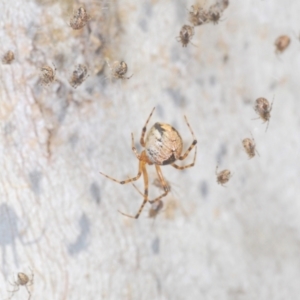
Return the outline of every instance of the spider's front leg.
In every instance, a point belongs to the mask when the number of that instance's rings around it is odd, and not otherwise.
[[[192,143],[185,153],[178,158],[179,160],[183,160],[187,157],[190,152],[195,146],[197,144],[197,140],[196,139],[193,131],[188,121],[186,116],[184,116],[185,118],[186,123],[189,128],[191,133],[193,137],[193,141]]]
[[[147,126],[153,113],[155,109],[155,107],[154,107],[151,112],[142,130],[140,141],[141,146],[145,147],[145,143],[144,138],[146,132]]]

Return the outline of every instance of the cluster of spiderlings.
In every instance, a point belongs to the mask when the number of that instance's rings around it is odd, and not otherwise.
[[[256,99],[254,109],[257,114],[258,114],[259,118],[263,120],[263,123],[268,122],[266,129],[266,131],[267,131],[271,115],[270,113],[272,109],[273,103],[272,101],[271,105],[268,100],[265,98],[261,97]],[[256,144],[254,139],[253,137],[251,138],[246,138],[242,140],[242,144],[247,155],[248,155],[249,159],[253,158],[258,152],[256,149]],[[228,182],[231,177],[231,174],[229,170],[224,170],[218,173],[217,170],[218,166],[216,169],[217,181],[219,184],[223,185]]]
[[[11,64],[15,57],[14,54],[14,52],[10,50],[8,51],[3,55],[2,59],[2,63],[5,64]]]
[[[71,76],[69,81],[72,87],[76,89],[76,88],[84,82],[89,75],[87,74],[88,70],[86,66],[81,64],[79,64],[75,66],[75,70],[73,71],[72,76]]]
[[[177,40],[181,43],[183,47],[186,47],[193,37],[194,33],[194,27],[209,23],[217,24],[222,16],[223,11],[227,8],[229,4],[229,0],[225,0],[215,3],[217,4],[211,5],[206,11],[204,8],[192,5],[190,10],[188,19],[192,26],[188,25],[183,25],[177,38]]]
[[[69,23],[70,27],[74,29],[74,30],[78,30],[83,28],[91,18],[84,7],[80,7],[76,10],[74,10],[73,15],[70,19]]]

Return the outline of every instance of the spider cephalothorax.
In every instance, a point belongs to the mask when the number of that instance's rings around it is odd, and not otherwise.
[[[175,128],[168,124],[162,123],[156,123],[152,126],[147,135],[145,141],[144,139],[146,132],[146,128],[155,108],[154,107],[151,113],[147,120],[145,125],[142,130],[140,141],[141,146],[145,148],[139,155],[134,145],[134,138],[132,133],[132,149],[139,161],[139,168],[137,176],[123,181],[117,180],[100,172],[101,174],[110,179],[121,184],[124,184],[138,180],[143,174],[144,184],[144,195],[143,193],[144,200],[138,212],[135,216],[132,216],[122,213],[124,215],[133,218],[138,218],[146,202],[155,203],[167,195],[170,190],[169,186],[166,182],[162,174],[160,166],[163,165],[170,165],[177,169],[182,170],[194,166],[196,158],[197,148],[195,150],[194,159],[192,163],[184,166],[179,166],[174,162],[177,160],[184,160],[197,143],[193,132],[186,118],[185,120],[189,128],[194,139],[192,143],[183,155],[182,152],[183,144],[181,136]],[[165,192],[153,200],[148,200],[148,174],[146,168],[146,164],[153,165],[154,163],[159,180],[160,181],[164,191]]]

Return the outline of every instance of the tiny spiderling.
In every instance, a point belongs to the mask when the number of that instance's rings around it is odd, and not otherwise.
[[[84,7],[80,7],[76,10],[74,10],[73,15],[70,19],[69,24],[72,29],[77,30],[82,29],[87,23],[91,18]]]
[[[274,98],[271,104],[271,106],[268,100],[265,98],[261,97],[257,99],[256,98],[254,110],[256,110],[255,111],[263,121],[263,123],[268,122],[267,124],[266,131],[267,131],[269,125],[269,121],[271,116],[270,112],[271,112],[274,100]]]
[[[246,153],[248,154],[249,159],[253,158],[254,157],[256,153],[258,153],[256,149],[256,145],[253,137],[251,138],[246,138],[242,140],[242,143]]]
[[[291,41],[290,37],[286,35],[281,35],[283,36],[280,36],[276,39],[274,44],[276,48],[276,54],[282,53],[289,45]]]
[[[88,70],[86,66],[81,64],[79,64],[75,66],[75,70],[73,72],[71,77],[69,81],[72,87],[76,89],[76,88],[84,82],[89,75],[87,74]]]
[[[178,37],[177,38],[178,42],[181,42],[182,46],[183,47],[187,47],[188,43],[192,41],[191,40],[194,34],[194,27],[193,27],[189,25],[183,25],[180,31],[180,33]]]
[[[127,74],[128,68],[127,64],[123,61],[117,61],[113,62],[112,66],[111,67],[107,61],[107,63],[108,65],[111,70],[111,76],[116,79],[130,79],[133,75],[133,74],[130,76],[129,77],[125,77],[126,72]]]
[[[191,6],[191,11],[189,11],[189,20],[193,25],[194,26],[199,26],[203,24],[208,22],[209,21],[209,17],[207,12],[202,9],[204,8],[199,7]]]
[[[215,173],[217,176],[217,183],[222,185],[223,187],[225,183],[227,183],[232,176],[230,171],[226,169],[219,172],[217,172],[218,168],[218,167],[217,165],[215,172]]]
[[[149,218],[156,218],[156,216],[160,213],[164,206],[163,202],[160,200],[156,202],[151,204],[151,207],[148,214]]]
[[[49,66],[50,65],[46,65],[41,68],[40,79],[42,87],[43,86],[48,86],[55,81],[56,72],[56,68],[54,65],[54,69]]]
[[[14,54],[14,52],[10,50],[8,51],[3,55],[2,59],[2,63],[5,64],[11,64],[15,57]]]
[[[216,25],[219,21],[222,15],[222,13],[219,8],[218,5],[212,5],[209,9],[208,13],[208,17],[209,21]]]

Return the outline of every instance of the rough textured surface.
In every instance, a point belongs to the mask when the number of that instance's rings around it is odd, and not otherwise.
[[[10,49],[15,52],[15,61],[10,65],[0,65],[0,147],[1,151],[0,194],[0,298],[8,297],[9,284],[18,272],[30,273],[30,267],[34,270],[35,282],[31,287],[32,299],[271,299],[299,299],[300,255],[299,146],[299,113],[300,43],[294,34],[299,32],[299,1],[245,0],[232,0],[218,25],[208,24],[195,28],[193,44],[184,49],[176,40],[182,25],[187,23],[187,9],[194,3],[190,1],[127,1],[85,2],[87,11],[91,11],[92,19],[82,30],[74,31],[66,24],[78,4],[71,1],[8,1],[0,0],[0,23],[1,55]],[[101,176],[99,170],[122,180],[136,174],[138,163],[131,150],[130,132],[134,132],[136,144],[145,121],[154,105],[156,109],[149,126],[157,121],[169,123],[180,132],[186,148],[192,139],[183,117],[185,113],[198,139],[197,165],[193,168],[182,172],[167,166],[162,168],[165,176],[171,182],[172,194],[164,200],[164,211],[154,220],[147,218],[150,205],[146,208],[138,221],[122,217],[117,210],[135,214],[143,200],[131,185],[121,186]],[[264,97],[271,101],[274,95],[275,100],[268,132],[257,118],[253,108],[255,98]],[[128,64],[128,75],[134,74],[130,80],[110,80],[105,59],[124,61]],[[76,64],[87,64],[90,76],[75,91],[68,81]],[[53,63],[56,67],[57,81],[47,88],[39,86],[39,68]],[[242,146],[242,139],[250,136],[252,131],[260,156],[249,160]],[[288,34],[293,41],[283,54],[275,55],[274,41],[281,34]],[[232,170],[233,176],[224,188],[216,183],[215,166]],[[23,287],[14,295],[14,299],[25,299],[27,291]],[[158,187],[150,185],[151,198],[160,193]],[[153,166],[149,168],[150,182],[156,178]]]

